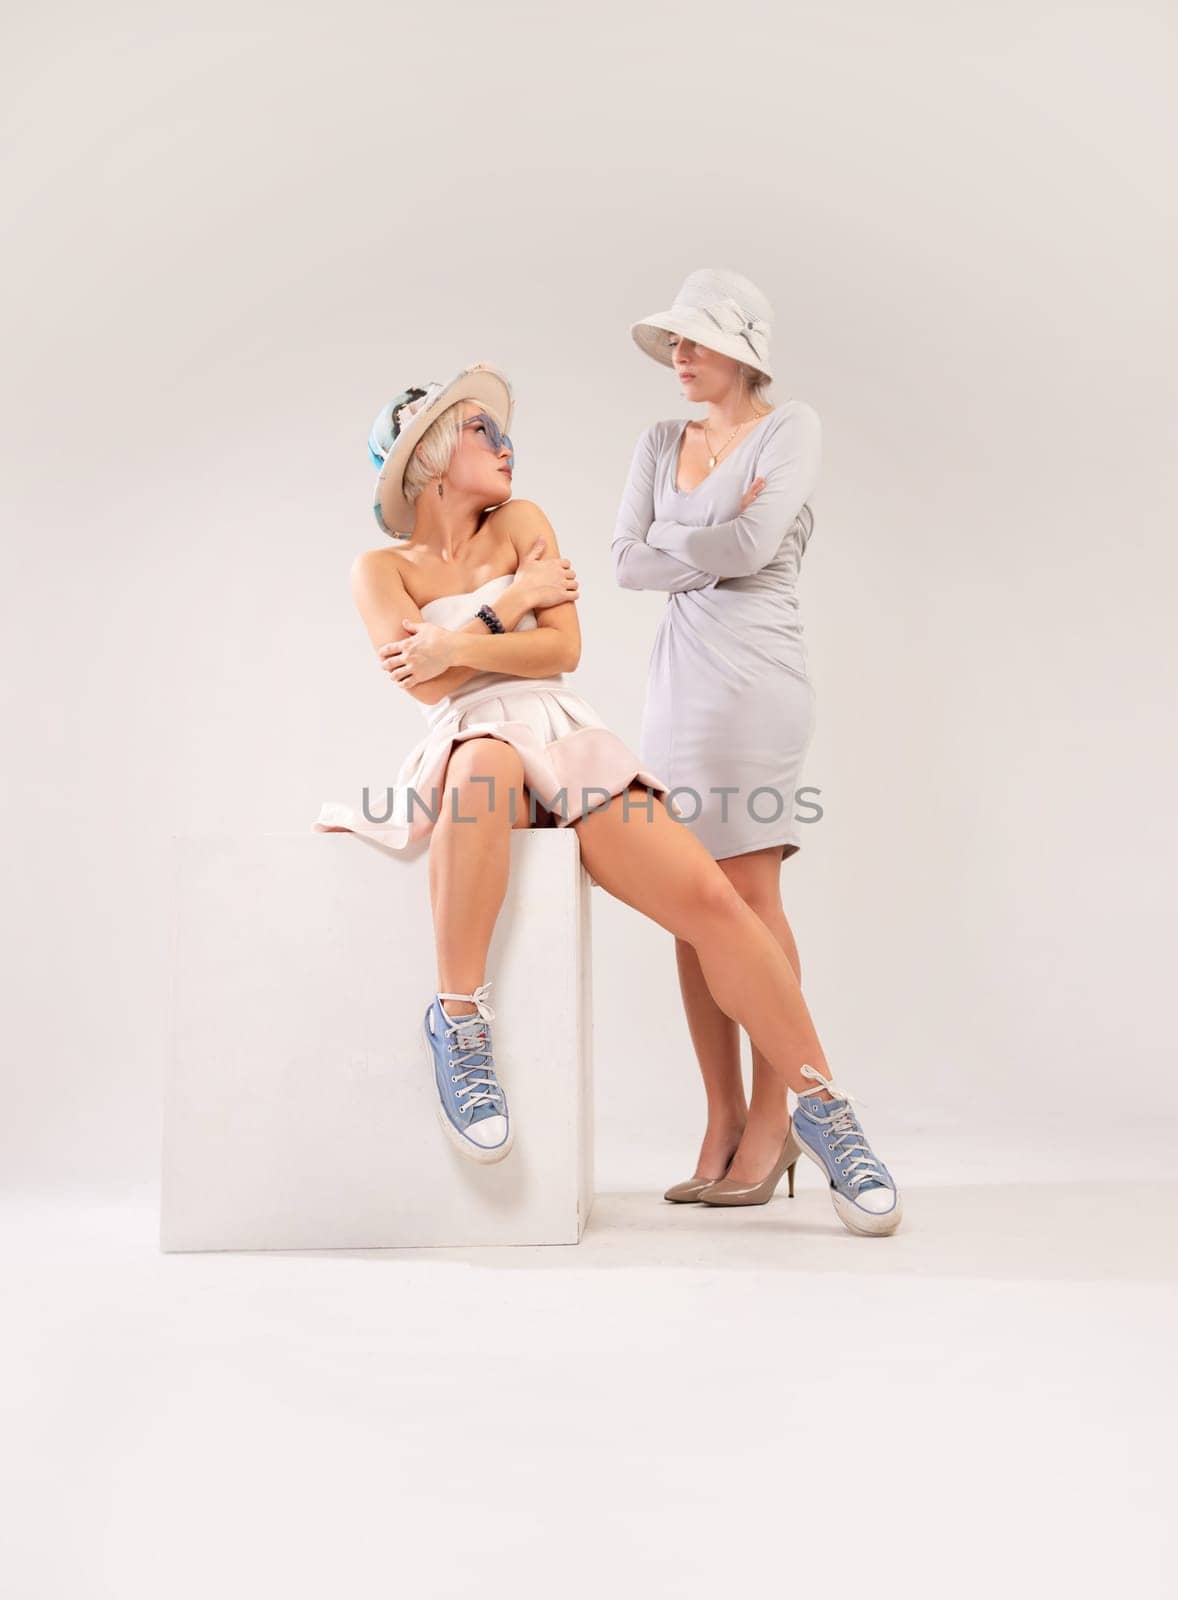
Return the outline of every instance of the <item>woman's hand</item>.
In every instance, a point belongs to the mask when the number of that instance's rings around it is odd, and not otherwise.
[[[404,687],[414,687],[442,673],[454,664],[455,642],[453,633],[437,624],[402,619],[402,624],[409,632],[408,638],[383,645],[379,652],[382,668]]]
[[[757,477],[742,497],[740,504],[740,512],[744,511],[759,494],[764,486],[766,480],[762,477]]]
[[[539,553],[546,547],[543,537],[538,537],[529,551],[521,561],[511,587],[522,587],[531,609],[542,609],[577,599],[579,592],[579,585],[569,557],[544,558]]]

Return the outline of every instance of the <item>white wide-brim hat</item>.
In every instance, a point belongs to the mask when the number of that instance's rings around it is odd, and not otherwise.
[[[446,384],[434,382],[403,391],[381,408],[370,431],[368,443],[370,461],[379,468],[372,509],[383,532],[393,537],[414,532],[416,508],[404,495],[403,478],[415,446],[432,422],[449,406],[468,399],[481,405],[495,420],[503,434],[510,431],[514,402],[509,380],[499,368],[482,361],[465,368]]]
[[[749,278],[727,269],[704,268],[691,272],[681,286],[670,309],[654,313],[631,325],[632,336],[643,351],[663,365],[673,366],[672,351],[664,335],[668,332],[677,334],[749,365],[772,379],[769,361],[769,343],[772,327],[772,312],[768,299]]]

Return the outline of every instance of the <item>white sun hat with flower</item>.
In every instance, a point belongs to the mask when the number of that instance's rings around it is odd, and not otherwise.
[[[672,332],[740,361],[773,378],[769,362],[769,344],[772,328],[772,312],[768,299],[750,279],[728,269],[702,268],[688,274],[669,309],[653,313],[630,326],[632,335],[641,350],[667,367],[673,365],[672,350],[666,335]]]

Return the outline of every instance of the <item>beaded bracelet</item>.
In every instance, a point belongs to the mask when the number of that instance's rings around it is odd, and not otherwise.
[[[477,617],[482,620],[493,633],[501,633],[505,631],[504,626],[499,617],[490,606],[483,604],[476,613]]]

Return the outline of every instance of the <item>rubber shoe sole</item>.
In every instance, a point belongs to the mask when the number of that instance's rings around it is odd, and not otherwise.
[[[821,1171],[830,1191],[835,1211],[839,1218],[849,1230],[863,1236],[877,1237],[890,1235],[897,1229],[902,1219],[902,1201],[897,1191],[895,1206],[887,1213],[879,1215],[863,1211],[834,1187],[823,1161],[803,1140],[799,1140],[803,1151]]]

